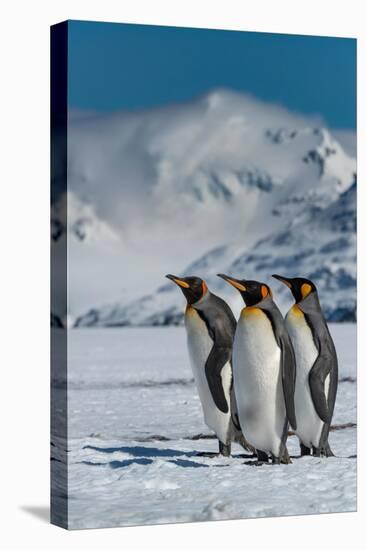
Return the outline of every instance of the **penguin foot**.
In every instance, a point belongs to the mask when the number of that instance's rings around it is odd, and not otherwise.
[[[231,453],[231,443],[230,443],[226,445],[220,441],[219,442],[219,454],[225,457],[230,457]]]
[[[288,464],[292,464],[292,461],[289,455],[285,456],[279,457],[272,456],[272,463],[273,465]]]
[[[291,464],[292,462],[286,446],[287,445],[283,445],[282,452],[280,457],[278,457],[279,462],[274,462],[275,457],[272,454],[272,460],[274,464]]]
[[[269,463],[269,458],[267,453],[258,449],[256,449],[257,460],[244,462],[246,463],[243,463],[247,465],[259,466],[268,465]]]
[[[326,458],[335,456],[330,447],[328,441],[325,446],[321,447],[314,447],[313,445],[313,456],[316,457],[324,457]]]
[[[272,453],[271,454],[272,464],[275,465],[286,464],[290,464],[292,463],[287,447],[285,443],[282,443],[280,447],[279,453],[278,457]]]
[[[273,464],[292,464],[292,461],[289,455],[288,454],[284,456],[283,456],[277,460],[279,460],[279,462],[275,462],[273,461],[274,457],[272,459]]]
[[[325,446],[324,452],[324,456],[327,457],[333,457],[335,456],[331,449],[329,445],[329,442],[327,442]]]
[[[258,457],[258,462],[267,463],[269,462],[269,458],[267,453],[258,449],[256,449],[257,459]]]
[[[307,456],[311,454],[311,449],[303,444],[301,442],[300,444],[300,448],[301,456]]]

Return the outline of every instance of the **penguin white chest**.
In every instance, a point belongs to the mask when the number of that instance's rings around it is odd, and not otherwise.
[[[261,451],[270,452],[275,456],[279,456],[282,436],[286,420],[286,413],[283,393],[280,362],[281,362],[281,351],[277,344],[270,321],[265,313],[261,309],[246,307],[242,312],[235,335],[233,353],[233,368],[234,382],[240,422],[244,433],[249,442]]]
[[[229,435],[231,415],[230,404],[230,390],[232,382],[232,371],[230,363],[226,363],[221,372],[222,383],[224,392],[228,405],[228,412],[224,413],[217,408],[208,385],[205,369],[206,362],[214,343],[210,336],[206,325],[197,312],[193,307],[188,307],[185,316],[185,324],[187,335],[187,342],[191,365],[202,407],[206,425],[212,429],[220,440],[226,445]]]
[[[296,360],[295,410],[297,425],[296,433],[303,444],[310,448],[313,446],[318,447],[322,429],[324,424],[316,412],[312,399],[309,382],[309,374],[318,355],[318,351],[315,345],[310,327],[306,321],[304,314],[296,304],[291,308],[286,317],[285,323],[294,348]],[[325,390],[327,395],[329,387],[329,375],[325,382]]]

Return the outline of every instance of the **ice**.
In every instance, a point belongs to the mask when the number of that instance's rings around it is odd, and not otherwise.
[[[197,451],[217,451],[217,440],[208,438],[210,432],[203,422],[200,404],[193,381],[187,354],[184,329],[180,327],[151,328],[83,329],[69,331],[68,345],[69,365],[68,436],[68,487],[69,525],[70,529],[146,524],[353,511],[356,505],[356,324],[331,325],[339,357],[339,389],[333,424],[337,428],[330,435],[330,443],[337,458],[321,459],[310,457],[298,458],[299,451],[296,437],[290,436],[288,442],[290,454],[294,457],[291,465],[254,467],[251,457],[242,457],[243,449],[233,444],[233,458],[210,458],[197,456]],[[59,447],[62,443],[55,437],[52,455],[60,458]]]

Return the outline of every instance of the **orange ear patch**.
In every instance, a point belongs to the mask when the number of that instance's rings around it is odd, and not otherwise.
[[[202,291],[204,295],[206,293],[208,289],[207,285],[205,281],[202,281]]]
[[[310,285],[307,283],[303,283],[301,287],[301,294],[303,299],[311,293],[312,289],[311,285]]]
[[[261,294],[263,299],[269,294],[268,289],[265,285],[262,285],[261,288]]]

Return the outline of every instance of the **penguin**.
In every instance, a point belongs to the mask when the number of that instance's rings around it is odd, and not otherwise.
[[[194,377],[202,407],[206,425],[215,432],[219,442],[219,455],[230,456],[231,452],[231,441],[237,442],[248,451],[254,452],[253,448],[247,442],[242,433],[237,412],[235,396],[233,386],[232,366],[231,362],[233,341],[236,325],[236,320],[228,304],[219,297],[210,292],[205,281],[198,277],[192,276],[182,278],[169,274],[165,276],[180,287],[187,301],[184,319],[187,337],[187,344]],[[209,457],[217,454],[200,453]]]
[[[273,464],[287,463],[291,462],[286,445],[289,423],[296,429],[294,401],[295,378],[296,370],[294,351],[281,314],[272,297],[272,292],[268,285],[256,281],[235,279],[223,274],[218,275],[239,291],[246,305],[241,312],[235,334],[233,348],[233,375],[240,423],[245,427],[245,434],[248,440],[256,449],[259,465],[269,461],[270,454]]]
[[[296,302],[288,312],[285,319],[285,323],[294,347],[297,366],[297,377],[295,391],[295,408],[297,419],[297,428],[296,433],[300,441],[301,456],[312,454],[317,457],[327,457],[334,456],[328,441],[328,436],[336,399],[338,380],[338,363],[336,350],[320,305],[318,294],[315,284],[309,279],[296,277],[289,278],[274,274],[273,277],[277,279],[289,287]]]

